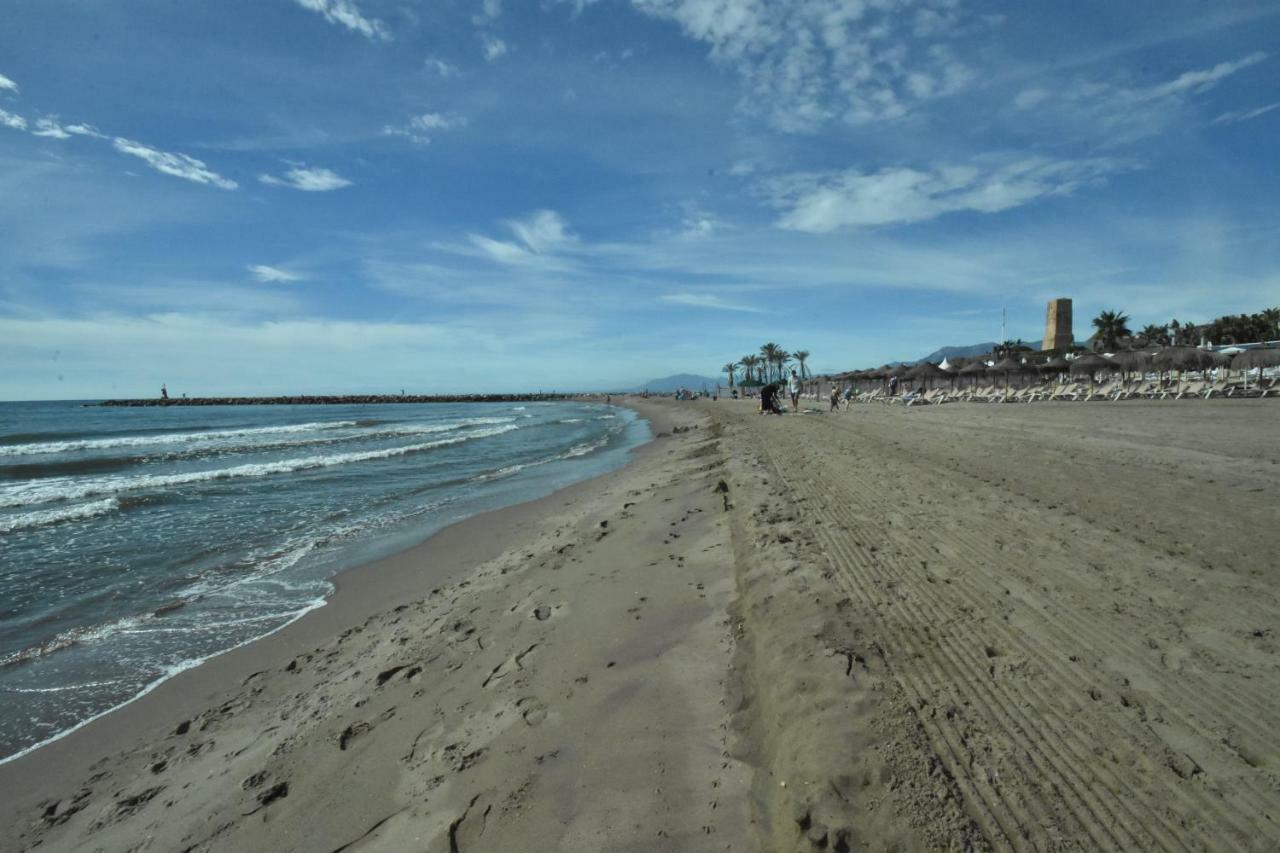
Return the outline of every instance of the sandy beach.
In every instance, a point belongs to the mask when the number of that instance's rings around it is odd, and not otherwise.
[[[1280,551],[1280,459],[1272,400],[1134,401],[1117,404],[862,406],[830,415],[811,403],[800,416],[760,417],[751,401],[632,401],[656,434],[627,467],[538,500],[457,523],[414,549],[342,575],[331,603],[272,636],[216,658],[65,738],[0,768],[0,850],[587,850],[1268,850],[1280,847],[1280,653],[1275,558]]]

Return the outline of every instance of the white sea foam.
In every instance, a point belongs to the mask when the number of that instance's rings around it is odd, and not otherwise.
[[[202,657],[187,659],[165,668],[160,676],[147,683],[136,693],[124,701],[91,716],[50,737],[7,756],[0,758],[0,766],[31,753],[48,744],[61,739],[99,719],[127,705],[148,694],[168,680],[209,660],[276,633],[297,621],[310,612],[327,604],[327,598],[321,597],[308,602],[297,610],[290,613],[284,621],[271,630],[261,635],[250,637],[230,647]]]
[[[31,455],[117,448],[180,444],[192,442],[232,438],[308,432],[357,426],[357,421],[338,421],[237,429],[215,430],[199,432],[124,436],[51,442],[30,443],[0,446],[0,456]]]
[[[114,497],[58,509],[45,510],[0,517],[0,533],[5,533],[38,527],[65,521],[84,519],[111,512],[119,508],[120,502]]]
[[[375,425],[365,426],[356,421],[319,422],[278,426],[179,433],[111,437],[0,446],[0,456],[22,456],[129,448],[167,448],[175,445],[201,447],[235,445],[245,440],[252,449],[264,449],[281,445],[330,442],[380,436],[434,434],[453,431],[467,427],[511,423],[515,417],[477,417],[444,423]],[[329,434],[339,430],[344,431],[336,435]]]
[[[309,456],[264,463],[253,463],[217,469],[170,474],[105,477],[80,479],[66,477],[45,479],[0,489],[0,507],[15,507],[61,500],[74,500],[141,489],[161,489],[214,480],[265,476],[391,458],[517,430],[517,426],[506,424],[434,441],[373,450],[338,454]]]

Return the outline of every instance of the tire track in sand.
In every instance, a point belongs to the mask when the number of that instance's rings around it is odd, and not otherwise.
[[[1040,849],[1045,841],[1034,837],[1034,828],[1065,821],[1049,805],[1059,801],[1070,815],[1065,832],[1089,835],[1095,849],[1132,849],[1136,846],[1151,846],[1150,839],[1124,831],[1117,835],[1116,826],[1126,829],[1120,817],[1106,808],[1098,797],[1090,795],[1087,782],[1074,773],[1061,772],[1075,765],[1035,732],[1039,728],[1011,709],[1015,704],[973,676],[984,669],[981,661],[960,651],[970,644],[956,643],[949,652],[913,642],[908,631],[896,624],[926,625],[937,620],[937,614],[924,614],[905,598],[887,598],[872,604],[875,610],[893,609],[900,617],[891,620],[881,613],[881,625],[892,638],[891,645],[904,649],[902,658],[930,668],[928,683],[953,685],[959,695],[982,711],[981,717],[968,721],[954,705],[941,710],[945,721],[935,722],[935,730],[951,748],[956,765],[950,769],[955,776],[991,782],[972,772],[985,765],[968,745],[973,733],[954,723],[977,725],[989,720],[1022,751],[1004,757],[1020,770],[1019,783],[1037,794],[1017,805],[992,784],[988,808],[997,804],[1013,814],[1020,838],[1034,849]],[[829,533],[830,528],[846,519],[821,509],[816,512],[828,523],[817,529],[848,592],[894,582],[892,578],[876,570],[877,557]],[[920,709],[937,704],[923,683],[889,658],[886,662],[897,677],[907,681]],[[794,491],[809,498],[807,503],[823,507],[825,496],[801,487],[793,480],[788,483]]]
[[[1053,649],[1068,647],[1082,637],[1089,637],[1097,652],[1116,658],[1127,658],[1133,670],[1148,676],[1159,687],[1158,693],[1146,691],[1156,704],[1152,705],[1152,720],[1198,738],[1205,753],[1224,754],[1224,740],[1162,700],[1160,695],[1172,695],[1180,706],[1188,706],[1219,725],[1250,733],[1257,743],[1270,743],[1270,739],[1252,718],[1241,715],[1232,692],[1228,697],[1217,684],[1189,684],[1189,679],[1154,669],[1144,660],[1132,634],[1121,635],[1096,621],[1073,619],[1074,610],[1028,596],[1023,602],[1032,605],[1041,619],[1034,636],[1020,635],[1026,640],[1038,641],[1022,649],[1036,652],[1037,663],[1052,668],[1060,677],[1087,692],[1095,682],[1085,674],[1066,667]],[[1249,839],[1260,834],[1280,846],[1276,828],[1266,816],[1277,807],[1246,780],[1228,779],[1222,780],[1233,789],[1208,791],[1171,782],[1161,793],[1172,791],[1184,806],[1192,805],[1194,810],[1172,818],[1181,827],[1187,815],[1211,814],[1236,831],[1237,842],[1248,847]],[[990,568],[1008,563],[1008,557],[994,552],[989,544],[962,530],[948,531],[948,551],[957,559],[965,549],[970,552],[964,568],[983,574],[992,584],[985,591],[961,573],[959,588],[970,593],[970,606],[981,607],[1009,578],[991,573]],[[1120,745],[1126,756],[1157,778],[1166,774],[1184,775],[1167,756],[1164,763],[1150,758],[1174,748],[1147,723],[1147,708],[1131,703],[1144,724],[1143,728],[1126,727]],[[858,479],[856,474],[845,492],[852,505],[872,515],[879,508],[854,496],[885,493],[881,484]],[[923,561],[933,558],[918,540],[910,538],[896,542]],[[1262,821],[1241,823],[1250,813],[1263,817]],[[1060,644],[1049,642],[1048,633],[1056,633]],[[1108,721],[1115,719],[1095,712],[1094,718]],[[1221,695],[1232,701],[1212,702],[1212,698]],[[1168,806],[1161,797],[1156,803],[1165,811]],[[1142,742],[1146,748],[1133,746],[1134,738]],[[928,475],[916,471],[917,482]],[[910,571],[914,562],[908,561],[903,565]],[[1056,624],[1059,620],[1071,623],[1065,627]],[[1196,764],[1192,775],[1202,772]],[[1121,691],[1121,703],[1129,702]],[[1104,634],[1109,642],[1098,643]],[[1235,801],[1226,809],[1228,799]]]
[[[1202,810],[1214,813],[1224,823],[1232,823],[1229,817],[1198,796],[1190,803],[1181,790],[1147,792],[1145,809],[1125,808],[1118,813],[1108,809],[1091,791],[1089,781],[1070,769],[1077,762],[1097,772],[1101,769],[1097,758],[1089,759],[1087,745],[1068,737],[1060,748],[1031,734],[1041,720],[1031,720],[1012,711],[1032,697],[1044,702],[1043,693],[1031,691],[1029,696],[1018,689],[1029,689],[1030,685],[1018,685],[1012,689],[1002,685],[996,690],[973,679],[972,673],[984,672],[986,662],[975,656],[979,644],[975,635],[972,643],[948,643],[948,647],[974,652],[961,657],[947,655],[929,658],[935,676],[946,680],[948,668],[967,678],[965,688],[976,695],[982,695],[988,715],[997,720],[1004,718],[1010,739],[1029,749],[1021,770],[1031,779],[1052,769],[1058,778],[1052,792],[1057,796],[1071,795],[1073,817],[1083,825],[1111,823],[1119,827],[1120,837],[1095,830],[1091,835],[1095,843],[1104,846],[1155,846],[1176,849],[1186,846],[1180,838],[1189,827],[1169,825],[1169,819],[1149,798],[1171,793],[1194,813]],[[954,623],[953,615],[936,596],[930,598],[918,579],[911,576],[907,550],[903,550],[901,560],[894,559],[896,575],[873,554],[853,546],[847,537],[834,535],[833,530],[845,525],[864,539],[883,534],[883,530],[868,530],[861,519],[869,512],[874,518],[877,508],[855,498],[857,494],[880,494],[863,482],[847,485],[837,493],[813,488],[812,483],[830,484],[829,478],[783,476],[781,472],[803,471],[806,460],[770,446],[765,436],[766,440],[754,442],[755,446],[767,448],[775,475],[791,483],[792,490],[806,495],[809,508],[826,523],[818,527],[819,536],[838,559],[840,576],[851,593],[876,611],[889,607],[898,610],[910,620],[930,620],[939,625]],[[883,584],[898,584],[906,580],[918,581],[909,587],[911,593],[922,601],[878,601],[869,595],[877,581]],[[969,753],[961,747],[968,735],[961,731],[958,738],[941,726],[933,726],[933,733],[941,739],[957,764],[965,764],[959,758]],[[1003,804],[1015,817],[1015,822],[1025,827],[1029,816],[1017,809],[990,786],[986,786],[983,798],[987,811]],[[1127,804],[1126,796],[1134,796],[1133,788],[1118,777],[1106,772],[1107,801]],[[1011,648],[1036,653],[1028,657],[1046,658],[1041,649],[1025,649],[1027,638],[1009,630],[999,631]],[[909,682],[906,686],[922,700],[930,693],[899,667],[894,667],[895,674]],[[1056,659],[1051,655],[1041,664],[1060,682],[1071,675],[1056,665]],[[920,654],[919,650],[901,628],[893,629],[886,623],[910,654]],[[1052,720],[1061,732],[1071,732],[1073,727],[1055,713]],[[1042,763],[1030,759],[1032,746],[1041,753]],[[1159,826],[1150,826],[1151,818],[1160,814]],[[847,505],[843,512],[831,512],[830,507]],[[917,548],[916,556],[935,557]],[[966,599],[977,593],[975,588],[966,592]],[[971,559],[965,562],[982,564],[982,559]],[[1240,827],[1236,826],[1237,840],[1241,840]],[[1060,762],[1066,766],[1065,770],[1056,767]]]

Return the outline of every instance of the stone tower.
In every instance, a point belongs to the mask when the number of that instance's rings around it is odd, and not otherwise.
[[[1042,350],[1056,350],[1068,348],[1073,344],[1072,315],[1072,300],[1068,298],[1060,298],[1049,301],[1047,308],[1045,332]]]

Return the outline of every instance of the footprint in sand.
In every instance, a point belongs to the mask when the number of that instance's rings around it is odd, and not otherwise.
[[[517,701],[516,706],[520,711],[523,719],[528,726],[537,726],[544,722],[548,715],[547,706],[535,697],[524,697]]]

